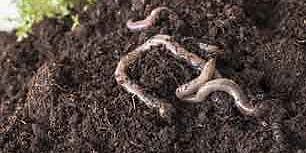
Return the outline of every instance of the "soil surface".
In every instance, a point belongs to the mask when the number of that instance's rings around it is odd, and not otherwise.
[[[120,153],[169,152],[255,153],[280,152],[301,153],[306,152],[306,8],[305,0],[184,0],[113,0],[102,0],[84,12],[81,8],[75,8],[74,13],[79,13],[81,26],[74,31],[70,31],[71,23],[66,19],[59,20],[50,19],[36,25],[31,36],[22,42],[15,42],[16,38],[13,34],[0,33],[0,115],[0,130],[4,130],[0,135],[0,152],[116,152]],[[268,103],[270,108],[262,118],[256,118],[243,115],[235,106],[232,98],[223,92],[212,93],[203,103],[188,104],[176,98],[174,89],[196,77],[198,73],[185,62],[177,59],[164,48],[156,46],[130,66],[129,75],[150,93],[167,100],[174,105],[176,112],[169,123],[161,117],[157,110],[149,108],[134,95],[129,93],[115,82],[114,73],[119,59],[156,34],[167,34],[171,36],[189,51],[207,59],[210,54],[200,48],[201,44],[213,44],[223,47],[225,52],[217,55],[217,68],[224,77],[232,79],[239,84],[253,103]],[[154,27],[140,32],[129,31],[126,27],[126,20],[131,19],[143,19],[157,6],[167,6],[178,14],[178,19],[168,18],[167,13],[162,13],[161,18]]]

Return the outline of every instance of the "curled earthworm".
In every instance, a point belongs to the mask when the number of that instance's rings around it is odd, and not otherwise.
[[[144,92],[144,88],[139,85],[135,82],[129,79],[127,72],[128,68],[129,65],[136,61],[136,60],[141,54],[140,55],[141,51],[136,49],[135,51],[130,53],[121,59],[119,63],[115,72],[115,76],[117,83],[124,87],[127,91],[133,94],[138,96],[138,98],[144,102],[149,107],[154,108],[158,108],[161,116],[166,117],[170,116],[169,115],[167,111],[169,111],[174,108],[173,107],[172,105],[165,100],[158,98],[156,98],[151,95],[147,94]]]
[[[206,62],[205,65],[201,67],[201,72],[199,76],[191,81],[178,87],[176,90],[176,96],[179,98],[184,100],[185,98],[189,99],[186,97],[194,96],[194,94],[198,91],[200,87],[206,83],[208,81],[213,78],[221,78],[222,76],[219,72],[219,71],[215,69],[216,61],[215,57],[211,59]]]
[[[135,31],[139,31],[150,28],[151,27],[156,23],[158,19],[161,12],[165,10],[166,11],[171,12],[169,13],[175,14],[174,12],[167,7],[158,7],[153,10],[152,11],[149,16],[147,16],[144,20],[134,21],[132,19],[128,20],[126,24],[128,28],[129,29]]]
[[[202,86],[195,95],[184,99],[186,101],[196,103],[196,102],[200,102],[204,100],[212,93],[218,91],[222,91],[227,93],[233,97],[236,105],[243,114],[249,115],[253,116],[257,114],[257,107],[251,105],[248,100],[246,96],[241,89],[240,86],[233,81],[229,79],[221,78],[220,78],[209,81]]]
[[[215,70],[215,59],[210,59],[205,65],[202,70],[200,75],[195,79],[187,83],[182,85],[176,89],[176,96],[181,99],[185,99],[187,95],[188,96],[191,96],[189,95],[193,94],[198,91],[199,88],[213,77]]]
[[[156,98],[151,95],[144,93],[144,89],[136,83],[134,81],[130,80],[127,73],[129,65],[136,61],[142,54],[149,50],[154,46],[158,46],[162,45],[178,58],[184,59],[188,62],[195,68],[200,70],[205,69],[212,64],[214,67],[214,60],[212,60],[206,64],[205,60],[194,54],[189,52],[182,47],[169,36],[167,35],[156,35],[137,48],[133,51],[127,54],[126,56],[122,57],[118,64],[115,72],[115,76],[117,83],[124,87],[127,91],[136,95],[143,101],[144,101],[147,106],[153,108],[159,108],[161,116],[167,116],[169,110],[173,109],[171,104],[167,102],[164,99]],[[194,92],[198,89],[197,85],[196,87],[189,87],[188,90]],[[199,76],[202,77],[207,74],[204,74]],[[216,75],[213,71],[212,73]],[[198,80],[203,80],[202,78]]]

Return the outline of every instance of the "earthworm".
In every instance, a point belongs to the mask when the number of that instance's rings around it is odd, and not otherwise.
[[[218,78],[222,78],[222,76],[219,72],[219,71],[215,69],[215,59],[210,59],[207,63],[202,69],[201,74],[196,78],[191,81],[180,86],[176,89],[176,96],[181,99],[184,100],[189,98],[193,96],[195,96],[196,93],[202,85],[206,84],[205,83],[213,78],[215,79]]]
[[[215,70],[215,59],[210,59],[206,64],[201,72],[200,76],[199,76],[195,79],[183,85],[182,85],[176,89],[176,96],[181,99],[183,99],[187,96],[192,94],[196,92],[199,88],[213,77]]]
[[[185,60],[191,64],[195,68],[200,70],[205,69],[210,65],[214,65],[214,60],[211,60],[207,65],[205,60],[194,54],[189,52],[182,47],[169,36],[167,35],[156,35],[137,48],[133,51],[129,53],[120,60],[115,71],[115,77],[118,84],[124,87],[127,91],[136,95],[149,107],[155,108],[159,108],[161,116],[166,116],[163,114],[168,112],[166,111],[173,109],[171,104],[160,98],[156,98],[151,95],[144,93],[144,89],[136,83],[134,81],[130,80],[127,73],[129,65],[136,61],[142,54],[151,49],[151,47],[156,46],[163,45],[173,54],[177,57]],[[191,87],[187,88],[193,92],[199,88],[196,86],[198,88]],[[203,73],[200,77],[204,77]],[[198,79],[201,80],[203,79]]]
[[[130,53],[121,59],[119,63],[115,72],[115,77],[117,82],[122,86],[129,92],[133,94],[138,96],[138,98],[144,102],[149,107],[155,108],[159,108],[160,115],[164,117],[167,117],[167,111],[171,109],[173,109],[171,104],[168,104],[167,101],[159,98],[156,98],[151,95],[149,95],[144,92],[144,88],[140,86],[133,81],[128,78],[127,71],[128,67],[131,63],[135,62],[138,56],[140,56],[139,51],[137,53],[136,51]]]
[[[171,13],[175,14],[174,12],[167,7],[158,7],[153,10],[152,11],[149,16],[147,16],[144,20],[134,21],[132,19],[128,20],[126,24],[128,28],[129,29],[133,31],[139,31],[147,29],[153,26],[157,21],[157,18],[158,20],[160,14],[163,10],[168,11]]]
[[[218,78],[207,82],[199,89],[195,96],[183,99],[186,101],[196,103],[196,102],[200,102],[204,100],[212,93],[218,91],[222,91],[227,93],[233,97],[236,105],[242,113],[248,115],[252,115],[250,116],[256,115],[257,111],[257,107],[252,106],[249,102],[246,96],[241,89],[240,86],[233,81],[229,79],[222,78]]]

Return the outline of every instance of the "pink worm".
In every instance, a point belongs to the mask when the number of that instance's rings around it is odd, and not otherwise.
[[[252,106],[249,102],[249,101],[244,93],[241,89],[240,86],[233,81],[229,79],[222,78],[218,78],[207,82],[199,89],[195,96],[185,99],[186,101],[195,103],[197,102],[201,102],[207,98],[211,93],[218,91],[222,91],[227,93],[233,97],[236,105],[243,114],[247,115],[254,116],[258,113],[257,108],[258,107]]]
[[[158,7],[153,10],[152,11],[149,16],[147,16],[144,20],[134,21],[132,19],[128,20],[126,24],[128,28],[129,29],[135,31],[139,31],[147,29],[151,27],[156,23],[159,18],[160,13],[164,10],[169,12],[175,14],[174,12],[167,7]]]
[[[241,89],[238,84],[231,80],[230,79],[220,78],[221,76],[215,69],[215,59],[211,59],[207,62],[203,59],[194,54],[189,52],[183,48],[168,35],[156,35],[140,46],[133,51],[129,53],[121,59],[119,63],[115,72],[115,77],[118,83],[124,87],[127,91],[136,95],[149,107],[154,108],[159,108],[160,114],[164,117],[169,115],[169,112],[173,111],[173,106],[169,103],[166,100],[154,97],[151,95],[144,93],[144,89],[133,81],[128,78],[127,72],[129,65],[134,62],[143,54],[154,46],[162,45],[172,53],[176,56],[185,60],[191,64],[195,68],[202,70],[200,76],[188,83],[183,85],[178,88],[176,93],[180,95],[181,93],[181,98],[186,101],[195,103],[200,102],[206,99],[212,92],[221,91],[225,92],[231,95],[234,99],[236,105],[243,114],[250,115],[257,115],[258,111],[258,107],[250,104],[246,96]],[[209,81],[212,77],[217,79]]]
[[[213,77],[216,78],[220,78],[221,76],[219,72],[215,70],[215,66],[216,60],[214,59],[210,59],[204,66],[202,69],[201,74],[195,79],[187,83],[182,85],[176,89],[176,96],[179,98],[184,100],[190,96],[194,96],[191,94],[193,94],[198,91],[199,88]]]
[[[151,49],[151,47],[156,46],[162,45],[166,47],[172,53],[176,56],[185,60],[190,63],[194,67],[200,69],[200,70],[205,69],[212,64],[214,64],[214,60],[212,60],[206,64],[206,61],[194,54],[189,52],[183,48],[168,35],[156,35],[137,48],[133,51],[129,53],[125,56],[121,58],[115,72],[115,77],[117,82],[124,87],[127,91],[136,95],[143,101],[144,101],[147,106],[153,108],[159,108],[161,116],[167,116],[168,112],[173,109],[173,106],[169,103],[166,100],[154,97],[151,95],[144,93],[144,88],[139,85],[133,81],[129,79],[127,72],[129,65],[133,63],[143,54],[147,51]],[[188,90],[197,90],[197,88],[192,88],[188,87]],[[201,77],[206,74],[202,74]],[[194,92],[196,91],[191,91]]]

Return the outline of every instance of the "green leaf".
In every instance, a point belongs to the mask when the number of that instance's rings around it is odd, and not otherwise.
[[[80,3],[80,0],[20,0],[18,4],[18,6],[23,22],[21,26],[17,29],[17,33],[16,34],[18,38],[18,40],[22,40],[22,39],[27,37],[30,32],[31,34],[31,29],[33,25],[42,21],[43,19],[48,18],[61,18],[65,16],[70,15],[70,11],[76,4]],[[73,25],[75,26],[79,24],[79,23],[78,19],[74,19],[76,23]],[[87,0],[90,1],[94,1],[92,0]]]

